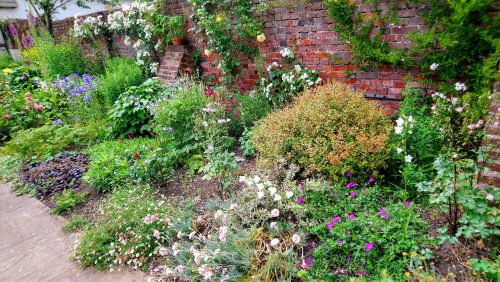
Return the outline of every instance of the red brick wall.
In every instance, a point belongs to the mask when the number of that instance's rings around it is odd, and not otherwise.
[[[295,44],[296,55],[307,68],[318,70],[323,79],[339,80],[351,85],[356,89],[365,91],[368,98],[381,99],[386,106],[393,109],[397,107],[407,79],[416,86],[420,86],[417,82],[421,77],[415,69],[395,68],[385,66],[359,71],[351,62],[352,53],[348,45],[343,42],[333,30],[333,21],[327,14],[327,8],[322,0],[313,0],[308,3],[299,5],[289,8],[285,7],[271,8],[259,17],[263,24],[266,41],[258,46],[267,63],[280,58],[279,51],[285,47],[291,47]],[[409,47],[410,43],[407,37],[407,33],[425,29],[423,18],[418,16],[423,8],[400,0],[396,12],[399,24],[388,26],[383,38],[388,41],[391,47],[403,49]],[[191,6],[187,0],[165,0],[169,14],[184,14],[187,18],[191,13]],[[254,64],[249,62],[241,81],[245,84],[254,84],[257,78]],[[202,65],[204,73],[218,73],[213,63],[213,58],[206,58]],[[371,10],[371,5],[361,4],[358,8],[358,12],[369,14]],[[188,42],[200,50],[205,49],[190,34]],[[386,12],[390,11],[390,0],[378,6]],[[333,54],[335,60],[330,59]],[[189,22],[189,28],[193,24]]]

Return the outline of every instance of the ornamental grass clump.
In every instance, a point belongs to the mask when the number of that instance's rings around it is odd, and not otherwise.
[[[295,99],[292,104],[278,111],[272,113],[259,122],[254,131],[253,142],[259,154],[258,164],[262,167],[270,167],[283,159],[289,164],[295,164],[304,169],[307,174],[322,174],[330,178],[335,179],[349,171],[362,176],[377,175],[379,169],[384,167],[388,152],[386,145],[391,129],[390,120],[381,107],[375,102],[367,101],[362,93],[353,91],[343,84],[337,83],[330,83],[307,91]]]

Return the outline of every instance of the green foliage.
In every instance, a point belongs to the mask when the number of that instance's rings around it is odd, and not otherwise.
[[[182,38],[184,35],[184,30],[185,24],[184,17],[181,15],[178,15],[170,17],[168,26],[169,28],[169,36],[172,38]]]
[[[400,109],[395,132],[392,136],[390,144],[391,150],[390,167],[390,171],[395,183],[400,183],[411,198],[417,197],[416,184],[422,181],[427,181],[433,179],[435,175],[433,164],[436,155],[439,154],[443,144],[442,137],[438,128],[435,123],[435,119],[429,105],[430,99],[425,97],[418,88],[407,87],[403,95],[403,99]],[[408,155],[412,159],[405,160]]]
[[[68,40],[63,40],[59,43],[55,43],[52,41],[47,40],[42,44],[38,46],[40,54],[41,65],[46,76],[54,78],[60,76],[66,76],[75,73],[85,73],[85,61],[77,42],[66,39]]]
[[[87,196],[89,195],[88,192],[75,192],[74,190],[70,189],[66,189],[63,193],[55,195],[55,198],[54,196],[56,207],[55,205],[54,212],[57,214],[61,214],[69,211],[73,209],[78,205],[84,202]]]
[[[81,230],[86,226],[90,224],[90,221],[82,216],[80,215],[76,215],[63,225],[63,231],[66,232],[70,233],[71,232],[75,232]]]
[[[386,146],[391,128],[389,120],[378,104],[366,100],[361,93],[354,92],[344,85],[336,83],[331,83],[305,92],[301,95],[290,105],[281,110],[273,112],[259,122],[254,129],[254,135],[252,142],[259,153],[259,164],[264,167],[270,167],[284,159],[286,163],[299,165],[307,173],[319,173],[334,179],[350,171],[361,176],[369,177],[376,174],[379,169],[384,167],[384,163],[389,154]]]
[[[408,257],[408,254],[424,251],[427,259],[431,258],[430,250],[425,250],[423,246],[429,242],[426,236],[426,224],[416,213],[417,207],[408,202],[400,202],[382,201],[378,187],[369,182],[365,185],[349,182],[345,187],[339,183],[332,184],[318,181],[305,183],[305,187],[300,196],[304,203],[305,212],[304,223],[304,232],[308,233],[312,240],[320,243],[308,256],[312,258],[310,264],[306,266],[308,278],[314,280],[329,280],[361,275],[369,277],[378,274],[381,269],[385,269],[403,279],[404,269],[415,256]]]
[[[16,64],[15,63],[12,59],[9,54],[6,53],[0,54],[0,70],[2,70],[9,67],[11,67]]]
[[[160,135],[166,135],[175,144],[176,148],[186,150],[186,152],[199,150],[198,141],[200,137],[197,128],[202,117],[203,108],[206,106],[208,100],[203,93],[203,85],[192,81],[186,83],[183,87],[177,88],[178,92],[171,98],[167,98],[160,100],[154,110],[155,131]]]
[[[440,238],[443,241],[456,242],[458,236],[464,236],[467,238],[471,238],[475,237],[486,238],[490,236],[498,236],[500,233],[500,222],[497,215],[499,212],[498,206],[492,204],[500,199],[500,194],[499,190],[484,184],[474,184],[475,177],[482,168],[475,160],[462,157],[457,154],[450,155],[442,155],[436,158],[434,165],[437,172],[436,178],[431,182],[423,182],[418,185],[419,192],[430,193],[430,203],[435,205],[441,209],[447,216],[448,226],[443,226],[439,230],[442,234]]]
[[[128,88],[126,92],[122,93],[115,102],[112,109],[110,111],[109,116],[114,135],[122,137],[126,135],[133,136],[142,135],[153,130],[149,123],[152,117],[149,111],[158,98],[162,96],[164,89],[157,78],[152,78],[147,80],[139,86],[132,86]]]
[[[83,179],[90,184],[99,192],[104,192],[126,184],[138,181],[146,181],[158,178],[169,173],[178,157],[177,156],[178,152],[174,149],[172,145],[162,144],[162,149],[160,149],[160,142],[156,139],[139,138],[130,140],[122,141],[121,140],[104,142],[88,149],[88,154],[91,161],[89,168]]]
[[[498,272],[498,268],[500,264],[500,259],[498,256],[495,261],[492,261],[484,259],[471,259],[469,260],[473,267],[475,271],[477,271],[485,274],[486,278],[491,280],[492,281],[498,281],[500,278],[500,273]]]
[[[143,75],[140,67],[136,65],[133,59],[117,57],[106,61],[106,73],[100,79],[98,90],[101,93],[103,102],[109,107],[111,107],[121,94],[126,91],[127,88],[140,85],[143,81]]]
[[[20,171],[22,162],[22,159],[20,155],[12,155],[14,156],[6,155],[1,155],[0,153],[0,181],[4,182],[5,183],[10,183],[14,182],[18,179],[18,175]]]
[[[256,45],[256,36],[262,33],[262,25],[256,18],[258,12],[263,10],[264,6],[260,5],[254,5],[254,2],[250,0],[229,0],[225,1],[211,0],[189,0],[192,4],[193,14],[191,18],[195,24],[195,33],[204,34],[199,38],[207,43],[207,51],[204,52],[208,56],[212,52],[217,54],[217,59],[220,64],[222,73],[226,81],[232,81],[239,72],[241,68],[241,63],[240,58],[251,56],[255,56],[258,52]]]
[[[7,142],[1,151],[7,154],[13,155],[18,154],[28,158],[47,158],[64,150],[73,150],[84,146],[94,141],[95,137],[91,133],[86,131],[85,128],[74,128],[67,126],[44,125],[40,127],[32,129],[22,130],[18,132],[14,135],[13,139]]]
[[[179,209],[172,205],[164,204],[165,200],[157,201],[151,188],[147,186],[137,186],[133,187],[125,187],[116,190],[103,202],[99,215],[92,225],[85,230],[79,244],[76,249],[76,259],[85,266],[95,266],[101,269],[112,269],[116,266],[129,265],[146,271],[150,262],[158,256],[163,245],[171,242],[179,229],[188,223],[184,220],[174,221],[175,217],[180,214]]]
[[[240,148],[242,149],[244,157],[245,156],[252,156],[256,154],[256,151],[254,146],[251,140],[252,140],[254,134],[253,131],[246,128],[243,133],[239,140],[240,142]]]
[[[237,107],[236,111],[237,115],[234,118],[237,124],[243,128],[249,128],[253,127],[256,122],[267,115],[272,109],[270,104],[267,98],[263,95],[257,92],[252,92],[248,94],[241,93],[234,96],[237,101]]]
[[[398,65],[407,65],[412,62],[402,50],[395,50],[390,47],[388,42],[382,39],[385,29],[383,22],[388,20],[391,14],[383,16],[378,8],[374,8],[374,13],[369,17],[364,17],[362,13],[357,12],[356,9],[358,4],[348,0],[326,0],[325,3],[328,8],[328,15],[335,20],[334,29],[344,42],[350,45],[353,54],[351,60],[356,65],[362,67],[366,67],[370,65],[390,64],[395,66]],[[376,7],[382,1],[365,1]],[[375,35],[372,34],[375,29]]]

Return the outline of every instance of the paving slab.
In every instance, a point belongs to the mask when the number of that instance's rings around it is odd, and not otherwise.
[[[70,260],[73,250],[74,240],[62,232],[61,225],[64,220],[53,215],[48,208],[35,199],[28,196],[16,196],[7,185],[0,183],[0,281],[27,281],[31,282],[40,281],[95,282],[108,281],[148,281],[142,272],[125,270],[112,272],[103,272],[93,269],[83,269],[76,263]]]

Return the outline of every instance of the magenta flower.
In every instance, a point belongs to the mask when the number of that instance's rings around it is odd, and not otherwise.
[[[374,246],[372,243],[368,242],[365,244],[365,249],[368,251],[372,250]]]
[[[380,215],[384,215],[386,213],[385,209],[380,209],[379,213]]]
[[[341,221],[341,217],[339,216],[335,217],[334,217],[329,221],[333,223],[340,222]]]
[[[299,188],[303,190],[305,185],[303,184],[305,183],[300,183],[299,186]]]
[[[409,207],[410,206],[410,202],[408,201],[406,201],[405,204],[406,207]]]
[[[370,177],[368,181],[370,183],[372,183],[376,180],[372,177]]]
[[[361,276],[365,275],[365,271],[361,270],[360,269],[359,273]]]
[[[338,240],[338,245],[342,245],[343,244],[343,240]]]
[[[352,258],[348,257],[347,259],[346,257],[346,262],[351,262],[352,260]]]
[[[306,203],[305,202],[305,200],[303,198],[297,197],[297,203],[302,204]]]
[[[349,214],[348,218],[349,220],[353,220],[355,218],[355,214]]]
[[[332,222],[328,222],[330,223],[326,223],[328,224],[326,225],[328,229],[332,229],[334,224]]]
[[[352,178],[352,173],[351,172],[347,172],[345,175],[345,176],[350,178],[351,176]]]
[[[346,186],[347,189],[352,188],[358,185],[354,182],[349,182]]]
[[[386,214],[385,219],[388,220],[390,219],[390,214]]]
[[[313,261],[313,258],[309,257],[305,259],[305,264],[308,265],[312,265]]]
[[[356,191],[352,191],[349,195],[351,197],[356,197],[357,194]]]

